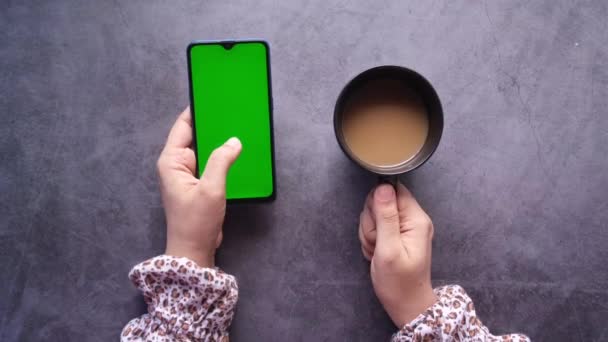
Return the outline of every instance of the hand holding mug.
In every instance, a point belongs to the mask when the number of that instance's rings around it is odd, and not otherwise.
[[[167,242],[165,254],[182,257],[186,257],[194,261],[201,267],[213,267],[215,252],[222,240],[222,225],[224,220],[226,204],[225,192],[226,184],[226,176],[230,167],[239,155],[242,147],[240,141],[235,138],[231,138],[223,145],[217,148],[210,156],[204,171],[200,179],[195,178],[196,160],[194,151],[190,148],[192,141],[192,125],[190,109],[186,108],[178,118],[170,132],[165,146],[158,160],[157,165],[160,181],[161,193],[167,221]]]
[[[364,256],[371,261],[370,272],[375,293],[392,320],[398,327],[402,327],[422,313],[437,301],[431,285],[431,244],[433,233],[433,226],[429,217],[419,205],[413,196],[402,184],[398,183],[396,187],[386,184],[380,185],[369,194],[360,217],[359,234]]]

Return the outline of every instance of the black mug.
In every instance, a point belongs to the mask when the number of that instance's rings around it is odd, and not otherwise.
[[[367,170],[381,176],[380,180],[395,184],[397,181],[397,176],[411,171],[421,166],[432,156],[439,144],[443,130],[443,112],[440,100],[436,92],[428,80],[418,73],[405,67],[388,65],[375,67],[361,73],[351,80],[343,89],[338,97],[334,110],[334,131],[339,145],[342,150],[353,162]],[[346,105],[359,88],[371,81],[384,80],[397,80],[415,91],[420,97],[425,106],[428,117],[429,127],[428,135],[421,149],[415,156],[400,164],[388,166],[376,166],[364,162],[353,153],[345,142],[342,130],[342,123],[343,113]]]

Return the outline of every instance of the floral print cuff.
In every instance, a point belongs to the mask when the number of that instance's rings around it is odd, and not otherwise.
[[[228,330],[232,320],[238,296],[237,280],[231,275],[224,273],[218,268],[203,268],[187,258],[161,255],[136,265],[130,272],[129,277],[133,284],[141,291],[148,306],[148,313],[132,320],[124,327],[121,341],[172,341],[176,340],[199,341],[220,341],[227,340]]]
[[[530,340],[526,335],[514,334],[499,336],[492,335],[479,319],[476,314],[472,300],[466,293],[463,288],[457,285],[449,285],[436,288],[434,291],[438,298],[437,302],[423,313],[406,325],[392,337],[392,342],[411,341],[510,341],[514,342]]]

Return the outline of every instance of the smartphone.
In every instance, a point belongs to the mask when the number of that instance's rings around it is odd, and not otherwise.
[[[189,74],[190,97],[193,126],[193,146],[196,153],[196,175],[200,177],[212,151],[231,137],[239,138],[243,147],[240,155],[229,171],[226,183],[226,197],[229,202],[248,201],[270,201],[275,199],[275,177],[273,135],[271,81],[269,44],[261,40],[248,40],[246,41],[212,41],[194,42],[189,45],[187,51]]]

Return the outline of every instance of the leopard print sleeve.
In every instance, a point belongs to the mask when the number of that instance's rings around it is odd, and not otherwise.
[[[466,293],[463,288],[457,285],[449,285],[436,288],[434,291],[439,300],[425,312],[406,325],[397,333],[392,336],[392,342],[413,341],[508,341],[517,342],[530,340],[526,335],[514,334],[499,336],[493,336],[477,317],[472,300]]]
[[[161,255],[136,265],[130,272],[129,277],[133,284],[141,291],[148,306],[148,313],[132,320],[122,330],[121,341],[228,341],[228,329],[231,323],[238,296],[236,279],[217,268],[203,268],[186,258]]]

